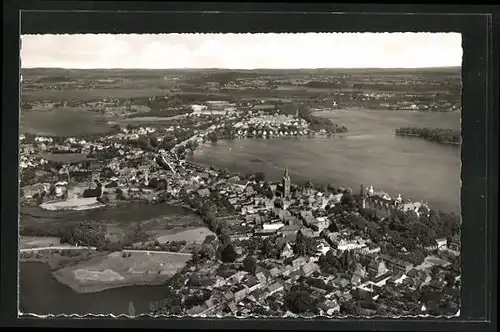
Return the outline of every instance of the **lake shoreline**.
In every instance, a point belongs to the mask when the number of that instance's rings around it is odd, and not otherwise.
[[[418,138],[431,142],[439,143],[440,144],[449,145],[460,146],[461,144],[462,143],[446,141],[441,141],[429,139],[424,138],[417,134],[406,134],[398,133],[395,135],[403,137],[414,137]]]
[[[460,150],[458,145],[444,144],[427,140],[406,139],[394,136],[394,130],[403,126],[413,125],[421,127],[443,127],[461,130],[460,112],[401,112],[370,110],[360,108],[316,112],[348,127],[349,133],[331,135],[331,140],[320,136],[285,139],[248,139],[223,140],[215,143],[202,144],[188,160],[198,165],[220,169],[227,169],[232,173],[263,172],[269,181],[279,181],[283,168],[287,165],[295,184],[310,180],[317,184],[329,184],[336,187],[353,188],[356,192],[361,184],[368,186],[373,185],[376,190],[382,190],[393,196],[400,193],[413,200],[424,200],[429,202],[433,208],[448,212],[460,213]],[[434,165],[434,171],[425,171],[423,165]],[[421,174],[421,180],[414,181],[412,174]],[[445,176],[436,176],[440,172],[444,172]],[[432,190],[437,186],[443,190]]]

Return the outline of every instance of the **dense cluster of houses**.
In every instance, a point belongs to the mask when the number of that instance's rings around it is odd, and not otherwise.
[[[234,124],[233,127],[236,132],[236,137],[271,137],[294,136],[308,135],[312,132],[308,128],[308,123],[303,119],[301,119],[296,116],[288,115],[288,116],[280,114],[269,115],[263,114],[263,115],[246,118],[241,121]]]
[[[189,163],[162,149],[151,151],[129,144],[130,140],[154,133],[160,141],[165,133],[183,129],[171,127],[158,134],[156,128],[142,127],[135,129],[123,129],[118,133],[93,140],[70,138],[55,143],[51,138],[36,137],[34,142],[24,143],[25,138],[21,136],[22,169],[37,168],[47,162],[39,153],[66,152],[100,156],[96,168],[90,171],[93,175],[92,180],[103,184],[103,192],[116,193],[119,188],[123,199],[141,198],[156,203],[166,196],[171,201],[181,202],[181,194],[196,195],[202,198],[210,197],[214,192],[231,205],[233,213],[216,216],[227,225],[231,232],[230,237],[239,256],[236,263],[241,265],[247,249],[237,243],[254,238],[279,237],[279,258],[260,260],[255,274],[239,271],[228,277],[216,275],[217,262],[205,271],[190,271],[187,276],[196,273],[210,277],[212,281],[206,288],[210,288],[211,296],[202,304],[189,309],[189,314],[212,315],[227,311],[236,315],[248,315],[258,307],[266,307],[270,298],[279,305],[283,303],[285,294],[300,277],[321,280],[328,288],[312,287],[312,292],[322,298],[321,311],[329,316],[339,312],[341,304],[352,300],[352,291],[359,288],[375,297],[388,285],[403,285],[410,290],[425,284],[435,283],[435,287],[443,287],[442,279],[437,284],[425,269],[412,264],[380,253],[381,248],[370,240],[361,238],[352,230],[344,228],[334,232],[327,231],[332,221],[325,207],[339,204],[346,191],[340,190],[336,193],[316,189],[309,186],[292,186],[287,170],[280,183],[252,180],[238,176],[224,175],[217,171]],[[24,196],[29,199],[37,193],[48,192],[54,185],[56,198],[64,199],[67,195],[72,173],[89,171],[88,160],[79,160],[75,162],[61,162],[67,165],[56,171],[63,177],[67,175],[67,181],[58,179],[52,183],[43,182],[24,188]],[[418,215],[427,204],[422,203],[404,202],[400,195],[395,200],[371,187],[362,189],[363,207],[375,206],[384,209],[414,210]],[[330,251],[337,255],[347,251],[354,252],[362,258],[353,272],[342,272],[334,276],[320,271],[318,259]],[[262,116],[242,120],[233,126],[239,130],[245,130],[250,124],[260,126],[290,125],[306,129],[308,124],[291,116]],[[292,249],[299,232],[306,238],[317,239],[317,251],[309,257],[297,257]],[[446,244],[441,240],[436,241],[436,248],[460,252],[459,238]],[[218,127],[209,127],[209,131]]]

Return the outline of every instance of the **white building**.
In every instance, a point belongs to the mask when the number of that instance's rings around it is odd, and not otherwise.
[[[285,226],[284,225],[284,224],[280,222],[278,223],[266,223],[262,225],[264,230],[276,230],[280,229]]]
[[[348,241],[344,239],[340,240],[337,245],[338,250],[342,251],[349,250],[361,249],[367,246],[365,242],[362,240],[356,240]]]

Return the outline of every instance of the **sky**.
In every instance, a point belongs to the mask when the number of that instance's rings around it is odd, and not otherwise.
[[[461,35],[457,33],[328,33],[270,34],[91,34],[69,35],[22,35],[21,58],[21,68],[49,67],[54,68],[90,69],[124,68],[122,69],[175,69],[180,68],[279,69],[338,68],[416,68],[461,66],[462,58]]]

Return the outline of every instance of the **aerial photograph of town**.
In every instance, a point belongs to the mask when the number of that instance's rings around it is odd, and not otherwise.
[[[127,316],[332,318],[363,317],[455,317],[460,315],[461,262],[461,35],[457,33],[308,33],[300,34],[141,34],[22,35],[19,155],[19,315],[100,315]]]

